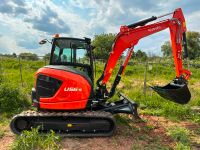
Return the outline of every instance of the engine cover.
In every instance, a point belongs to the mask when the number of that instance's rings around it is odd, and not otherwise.
[[[56,66],[50,65],[39,69],[36,73],[36,77],[35,88],[37,100],[39,104],[39,108],[43,109],[62,110],[70,110],[85,109],[88,103],[89,103],[93,96],[93,92],[92,83],[89,77],[80,71],[64,66]]]

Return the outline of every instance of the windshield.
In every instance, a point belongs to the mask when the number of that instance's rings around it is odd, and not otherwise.
[[[88,64],[90,63],[89,60],[86,47],[88,45],[82,40],[72,39],[68,39],[62,38],[64,39],[54,39],[53,52],[52,62],[56,64],[57,63],[75,63]]]

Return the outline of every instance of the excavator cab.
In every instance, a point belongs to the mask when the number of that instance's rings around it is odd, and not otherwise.
[[[91,39],[87,38],[81,39],[77,38],[65,37],[59,37],[59,35],[56,35],[53,39],[51,43],[52,43],[51,55],[49,65],[58,66],[68,66],[66,67],[73,69],[71,70],[76,70],[81,73],[89,77],[92,82],[93,82],[94,78],[93,77],[93,63],[92,50],[93,48],[91,44]],[[46,40],[43,40],[39,42],[42,44],[46,43]]]
[[[67,66],[80,71],[85,74],[93,81],[93,63],[92,56],[91,52],[92,48],[90,44],[91,44],[91,40],[89,38],[81,39],[73,38],[59,37],[53,39],[53,43],[51,52],[50,65],[62,65]]]

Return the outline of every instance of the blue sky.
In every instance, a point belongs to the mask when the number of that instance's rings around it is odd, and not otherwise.
[[[37,43],[42,39],[46,38],[51,39],[54,33],[59,33],[63,36],[78,37],[80,38],[85,37],[93,38],[95,34],[104,33],[118,33],[120,26],[130,24],[142,19],[150,17],[154,15],[159,15],[170,12],[180,7],[182,8],[185,15],[188,30],[200,32],[200,0],[126,0],[51,0],[9,0],[1,0],[0,7],[0,53],[11,53],[30,52],[42,55],[50,51],[50,45],[45,45],[41,46]],[[153,54],[161,55],[160,47],[165,41],[169,40],[169,36],[168,30],[167,30],[145,38],[139,42],[135,49],[141,49],[150,55]]]

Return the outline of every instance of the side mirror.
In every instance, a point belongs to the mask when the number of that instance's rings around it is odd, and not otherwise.
[[[42,45],[46,43],[47,42],[52,44],[52,41],[49,41],[48,39],[44,39],[40,41],[39,44]]]
[[[40,41],[39,44],[42,45],[46,43],[47,41],[48,40],[44,39]]]

